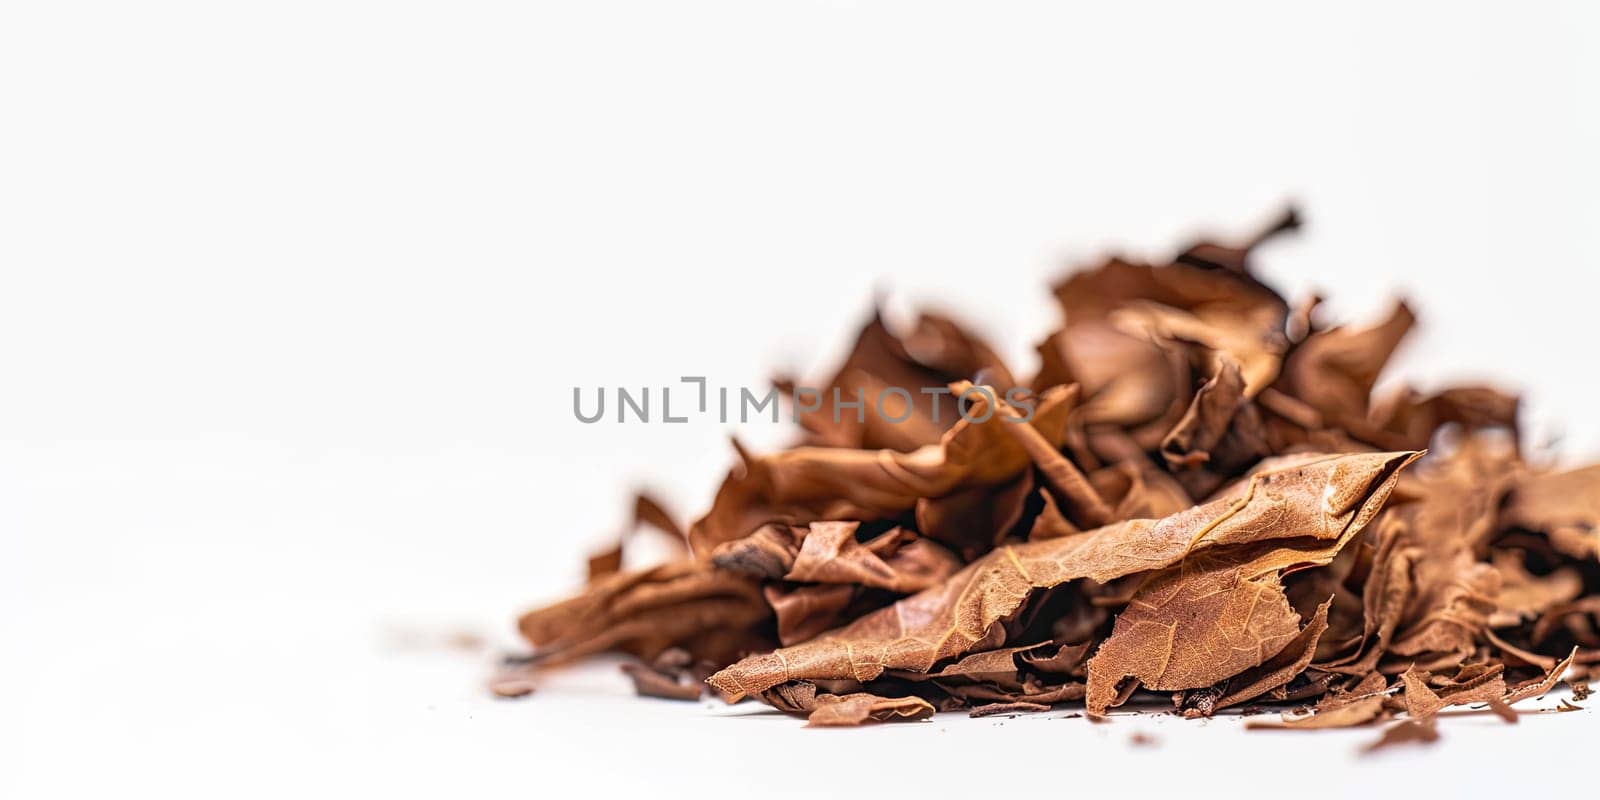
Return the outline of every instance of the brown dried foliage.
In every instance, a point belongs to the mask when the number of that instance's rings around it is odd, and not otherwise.
[[[1570,667],[1600,662],[1600,467],[1557,472],[1526,461],[1517,432],[1518,399],[1481,385],[1372,395],[1383,368],[1416,320],[1404,302],[1376,325],[1321,327],[1314,297],[1293,307],[1249,270],[1255,246],[1297,222],[1292,213],[1243,245],[1197,244],[1161,266],[1113,259],[1054,287],[1066,321],[1039,346],[1040,370],[1020,382],[989,346],[946,316],[926,315],[903,337],[875,314],[826,388],[911,390],[904,423],[834,414],[828,406],[798,415],[804,435],[794,449],[740,457],[705,514],[682,532],[657,503],[640,498],[635,520],[678,536],[688,547],[684,557],[650,569],[623,571],[620,547],[591,560],[591,583],[574,598],[525,614],[519,624],[535,655],[509,688],[522,693],[528,671],[612,649],[648,662],[627,668],[642,694],[693,699],[703,678],[727,700],[752,697],[820,726],[925,719],[939,709],[1011,714],[1081,701],[1094,720],[1140,692],[1168,694],[1184,717],[1202,717],[1246,703],[1290,705],[1280,721],[1251,726],[1308,729],[1370,724],[1404,715],[1373,748],[1434,740],[1438,711],[1453,706],[1483,707],[1514,722],[1512,704],[1545,695]],[[936,415],[923,388],[977,386],[992,390],[964,419]],[[1000,399],[1025,386],[1027,402]]]

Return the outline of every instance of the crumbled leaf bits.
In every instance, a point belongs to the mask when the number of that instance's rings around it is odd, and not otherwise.
[[[1554,470],[1522,449],[1517,398],[1484,386],[1374,392],[1388,360],[1417,322],[1411,306],[1400,302],[1368,324],[1325,325],[1315,297],[1288,301],[1251,271],[1259,245],[1299,223],[1291,213],[1244,241],[1195,244],[1164,264],[1113,258],[1053,286],[1064,322],[1038,345],[1039,365],[1031,375],[1002,363],[993,348],[951,318],[927,313],[905,331],[874,314],[842,365],[820,385],[875,396],[895,386],[912,398],[883,418],[805,407],[794,448],[761,454],[743,449],[703,516],[684,526],[647,496],[635,501],[634,522],[682,542],[682,556],[646,569],[624,569],[622,543],[590,560],[588,585],[572,598],[525,614],[518,625],[534,652],[494,686],[503,695],[527,694],[540,670],[607,651],[638,659],[624,668],[640,695],[692,701],[708,688],[726,700],[752,699],[821,727],[918,720],[957,709],[976,717],[1040,712],[1066,703],[1098,722],[1138,694],[1167,696],[1176,714],[1192,719],[1246,708],[1254,727],[1294,731],[1384,725],[1372,751],[1435,741],[1441,712],[1496,714],[1508,722],[1564,679],[1579,688],[1600,660],[1600,467]],[[944,388],[973,400],[963,418],[930,402]]]
[[[1032,713],[1048,711],[1052,708],[1046,704],[1027,702],[1001,702],[977,706],[971,709],[969,716],[975,718],[1000,715],[1015,716],[1025,713]]]
[[[674,647],[660,653],[651,664],[626,663],[620,667],[632,680],[637,694],[641,696],[675,700],[698,700],[703,693],[704,685],[692,671],[693,657],[685,650]]]

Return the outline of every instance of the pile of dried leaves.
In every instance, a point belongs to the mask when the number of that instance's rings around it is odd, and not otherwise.
[[[1314,298],[1293,306],[1250,273],[1250,250],[1265,237],[1295,226],[1293,214],[1244,247],[1200,243],[1163,266],[1112,260],[1054,286],[1066,323],[1039,346],[1039,374],[1020,382],[984,343],[948,319],[926,314],[903,339],[873,318],[828,388],[857,389],[992,386],[988,420],[935,419],[920,393],[901,424],[823,409],[802,414],[803,442],[781,453],[740,455],[707,513],[682,532],[655,503],[640,497],[635,517],[685,542],[683,557],[649,569],[622,572],[620,548],[593,558],[582,594],[522,616],[519,629],[536,648],[511,677],[508,694],[526,693],[528,673],[603,651],[625,651],[644,662],[627,668],[642,695],[695,699],[707,683],[728,701],[751,697],[824,726],[927,718],[937,710],[970,709],[975,716],[1081,703],[1094,719],[1143,692],[1165,694],[1186,718],[1248,704],[1283,704],[1282,728],[1329,728],[1404,717],[1382,741],[1430,740],[1438,711],[1465,704],[1516,719],[1510,705],[1545,694],[1564,675],[1600,661],[1600,467],[1558,473],[1525,462],[1517,429],[1517,398],[1471,385],[1424,395],[1406,388],[1374,398],[1376,378],[1414,321],[1404,303],[1374,327],[1320,327]],[[1034,407],[1026,422],[1005,396],[1019,387]]]

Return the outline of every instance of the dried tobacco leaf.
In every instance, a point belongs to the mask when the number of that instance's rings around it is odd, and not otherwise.
[[[1400,468],[1417,456],[1413,452],[1314,457],[1283,468],[1254,473],[1243,487],[1212,502],[1160,520],[1132,520],[1071,537],[1002,547],[965,568],[946,582],[865,617],[824,637],[766,655],[749,657],[712,676],[711,684],[732,695],[753,693],[790,680],[828,678],[871,680],[887,668],[927,672],[937,661],[967,652],[988,635],[995,623],[1015,612],[1032,592],[1084,577],[1103,583],[1127,575],[1165,568],[1193,553],[1211,547],[1246,545],[1278,538],[1310,545],[1347,540],[1377,512],[1393,487]],[[1294,564],[1302,551],[1277,547],[1260,556],[1267,561]]]
[[[677,678],[649,666],[637,664],[623,664],[620,669],[632,679],[637,694],[643,696],[679,700],[698,700],[702,694],[703,686],[697,682],[687,683],[680,682]]]
[[[903,339],[892,333],[880,314],[876,312],[858,334],[854,347],[835,375],[816,390],[816,395],[802,398],[805,408],[795,408],[798,422],[808,433],[808,444],[817,446],[908,451],[939,442],[941,435],[959,418],[946,407],[940,414],[939,400],[931,391],[982,372],[1001,390],[1016,385],[1009,370],[988,345],[948,317],[924,312],[909,335]],[[889,395],[890,402],[903,401],[905,405],[885,406],[885,415],[841,413],[840,405],[863,397],[874,398],[890,387],[905,390],[905,396]],[[796,399],[793,380],[777,380],[779,390],[792,400]]]
[[[1314,408],[1324,421],[1330,421],[1353,433],[1364,432],[1372,390],[1383,367],[1415,323],[1415,315],[1404,302],[1398,303],[1385,321],[1371,327],[1355,329],[1344,327],[1313,333],[1297,346],[1283,366],[1284,389]]]
[[[1368,431],[1391,447],[1426,446],[1440,428],[1450,424],[1459,426],[1466,431],[1494,428],[1503,428],[1516,438],[1520,399],[1489,387],[1477,386],[1451,387],[1431,396],[1422,396],[1405,387],[1390,398],[1376,402],[1369,415]]]
[[[810,640],[850,619],[848,612],[862,594],[858,588],[846,585],[813,585],[791,586],[783,584],[768,584],[763,590],[766,601],[771,607],[776,618],[778,642],[786,646]]]
[[[744,463],[725,480],[709,512],[689,528],[689,540],[696,553],[709,553],[717,546],[740,538],[772,521],[794,524],[825,520],[877,520],[915,508],[919,499],[941,497],[968,486],[992,486],[1007,482],[1030,466],[1029,454],[1006,429],[1019,425],[1036,430],[1046,442],[1059,442],[1077,392],[1069,387],[1056,387],[1040,393],[1030,421],[1018,424],[1013,416],[990,412],[989,405],[1004,407],[1004,402],[990,386],[987,395],[975,390],[969,414],[977,423],[962,419],[943,436],[939,444],[924,446],[910,453],[814,447],[801,447],[756,458],[741,455]]]
[[[1501,579],[1492,566],[1479,562],[1477,554],[1499,525],[1499,510],[1518,475],[1512,454],[1472,439],[1449,459],[1433,462],[1414,478],[1420,499],[1385,512],[1397,518],[1403,543],[1418,550],[1411,569],[1414,587],[1397,632],[1388,649],[1392,656],[1411,658],[1471,650],[1495,609]]]
[[[978,718],[999,715],[1011,715],[1049,711],[1052,707],[1046,704],[1027,702],[1000,702],[981,705],[973,708],[969,713],[969,717]]]
[[[725,544],[713,551],[712,560],[718,568],[759,578],[778,579],[800,583],[838,584],[871,587],[901,594],[913,593],[938,583],[959,569],[962,563],[944,548],[903,528],[893,528],[863,543],[857,540],[858,522],[815,522],[805,526],[764,525],[749,536]]]
[[[934,707],[924,699],[914,697],[887,698],[865,693],[854,693],[841,696],[829,695],[817,695],[815,706],[808,718],[808,725],[814,727],[851,726],[871,722],[906,721],[922,720],[931,717],[935,711]]]
[[[1512,491],[1504,512],[1508,524],[1545,533],[1554,547],[1566,555],[1576,559],[1600,559],[1600,465],[1561,473],[1545,473],[1521,481]]]
[[[530,676],[522,674],[512,674],[498,677],[490,681],[489,686],[490,691],[497,697],[510,699],[523,697],[533,693],[536,689],[536,685]]]
[[[1365,694],[1339,703],[1321,707],[1306,713],[1285,713],[1279,723],[1252,721],[1246,726],[1253,729],[1272,729],[1276,728],[1304,730],[1338,728],[1365,725],[1380,719],[1384,712],[1385,694],[1380,692]]]
[[[1103,713],[1119,700],[1123,680],[1131,678],[1151,690],[1167,691],[1206,687],[1260,665],[1283,650],[1300,631],[1300,619],[1285,597],[1277,568],[1198,554],[1148,580],[1116,620],[1116,627],[1089,662],[1087,704],[1090,713]]]
[[[1292,212],[1238,244],[1197,243],[1163,265],[1112,258],[1053,286],[1064,321],[1039,345],[1040,370],[1021,381],[989,345],[946,316],[925,314],[899,334],[876,313],[861,329],[847,358],[802,406],[797,380],[776,382],[795,401],[799,446],[754,457],[743,449],[708,510],[685,531],[650,497],[636,498],[633,527],[653,527],[690,546],[681,557],[650,569],[624,570],[622,543],[590,559],[588,583],[576,597],[524,614],[518,626],[535,649],[490,686],[498,695],[527,695],[539,670],[608,649],[644,659],[624,668],[641,694],[692,699],[704,680],[730,701],[749,695],[820,727],[917,718],[962,708],[976,716],[1034,711],[1081,701],[1091,722],[1141,688],[1168,693],[1184,717],[1206,717],[1235,706],[1311,704],[1249,727],[1328,729],[1399,719],[1370,749],[1436,739],[1439,711],[1457,705],[1516,721],[1513,704],[1548,693],[1566,674],[1578,690],[1600,657],[1600,466],[1555,473],[1526,463],[1518,427],[1520,399],[1485,385],[1449,386],[1424,394],[1403,384],[1379,397],[1372,390],[1416,320],[1405,302],[1373,326],[1325,325],[1314,296],[1292,307],[1251,272],[1260,242],[1299,223]],[[858,398],[890,390],[888,415],[839,413]],[[964,398],[970,414],[935,413],[942,393]]]
[[[1500,589],[1496,596],[1497,610],[1489,622],[1496,627],[1513,626],[1523,621],[1535,619],[1578,598],[1584,592],[1582,573],[1574,566],[1560,567],[1544,575],[1535,575],[1528,570],[1524,554],[1510,550],[1497,550],[1491,554],[1491,563],[1500,576]]]
[[[1312,660],[1321,635],[1326,631],[1328,611],[1331,603],[1324,603],[1293,639],[1282,648],[1277,655],[1256,667],[1232,676],[1226,683],[1226,691],[1210,705],[1214,711],[1255,699],[1269,692],[1286,686],[1297,676],[1303,673]]]
[[[724,634],[750,641],[747,632],[770,616],[770,609],[762,602],[758,584],[743,576],[707,567],[693,561],[678,561],[648,569],[614,574],[594,582],[580,596],[526,614],[519,620],[519,631],[538,648],[536,659],[546,667],[615,648],[649,659],[671,646],[683,646],[698,639],[707,646]]]
[[[1429,686],[1430,674],[1413,668],[1400,676],[1405,690],[1403,696],[1407,713],[1414,718],[1427,717],[1448,706],[1487,703],[1492,700],[1498,700],[1507,693],[1503,677],[1503,664],[1482,670],[1463,678],[1459,676],[1438,687]]]
[[[1161,452],[1169,465],[1179,468],[1193,467],[1212,461],[1211,452],[1231,430],[1233,419],[1246,400],[1244,379],[1237,362],[1223,358],[1216,373],[1196,391],[1188,409],[1180,420],[1168,433],[1161,443]]]
[[[1420,553],[1418,548],[1401,546],[1402,534],[1397,518],[1381,518],[1373,529],[1379,541],[1363,587],[1362,629],[1353,649],[1342,657],[1327,656],[1327,660],[1315,664],[1319,670],[1358,676],[1371,673],[1391,642],[1412,592],[1413,582],[1411,564]]]
[[[805,538],[793,565],[784,579],[799,582],[851,584],[878,588],[897,593],[913,593],[937,584],[958,570],[961,564],[953,555],[938,545],[900,528],[893,529],[862,545],[854,539],[856,523],[835,523],[819,535],[814,522],[812,533]]]
[[[1505,694],[1501,701],[1509,705],[1528,699],[1536,699],[1543,696],[1553,689],[1575,660],[1578,653],[1576,647],[1565,659],[1551,667],[1547,674],[1542,678],[1514,687]]]

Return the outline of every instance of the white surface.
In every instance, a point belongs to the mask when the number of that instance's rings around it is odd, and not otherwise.
[[[584,554],[616,531],[633,484],[658,486],[684,516],[701,510],[729,457],[721,425],[579,425],[568,410],[572,385],[660,384],[694,373],[727,385],[759,382],[778,367],[818,370],[839,354],[879,286],[899,313],[925,301],[958,308],[1028,371],[1032,344],[1054,321],[1046,279],[1113,246],[1159,255],[1200,229],[1242,233],[1297,197],[1310,227],[1261,253],[1265,272],[1291,294],[1328,288],[1338,318],[1372,318],[1397,289],[1419,301],[1424,327],[1398,367],[1429,386],[1460,375],[1495,375],[1526,391],[1538,436],[1565,432],[1569,454],[1600,456],[1592,351],[1600,177],[1600,32],[1592,5],[1343,4],[1312,15],[1271,4],[936,7],[927,3],[354,3],[8,3],[0,13],[0,616],[0,793],[10,797],[95,796],[137,788],[172,796],[539,794],[590,785],[714,796],[847,787],[884,797],[931,768],[936,787],[1079,793],[1154,780],[1193,789],[1380,790],[1387,780],[1444,780],[1459,788],[1578,786],[1572,736],[1594,736],[1593,714],[1541,715],[1508,732],[1492,720],[1451,720],[1442,746],[1357,764],[1347,754],[1369,736],[1228,734],[1229,722],[964,721],[835,733],[632,698],[609,667],[554,681],[527,703],[495,703],[479,693],[482,663],[462,655],[396,650],[394,632],[478,629],[507,641],[516,611],[574,587]],[[785,431],[754,425],[740,436],[772,446]],[[1128,735],[1152,729],[1160,747],[1131,748]]]

